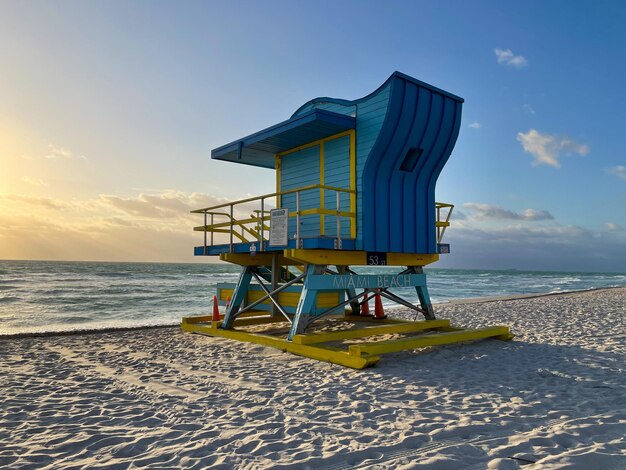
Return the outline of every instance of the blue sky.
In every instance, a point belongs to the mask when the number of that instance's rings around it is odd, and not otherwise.
[[[0,178],[1,258],[148,260],[189,261],[195,238],[187,229],[196,222],[182,213],[222,198],[240,198],[274,191],[274,173],[210,160],[210,149],[288,118],[301,104],[318,95],[354,99],[373,91],[396,69],[465,98],[461,132],[454,151],[437,184],[438,200],[455,203],[458,216],[446,236],[454,251],[438,266],[626,271],[626,160],[622,138],[626,105],[626,3],[617,1],[581,2],[297,2],[6,2],[0,3]]]

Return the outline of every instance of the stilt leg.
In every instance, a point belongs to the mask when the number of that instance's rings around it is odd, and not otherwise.
[[[355,301],[350,302],[351,314],[354,315],[360,315],[360,305],[358,300],[353,300]],[[348,299],[352,298],[356,296],[356,290],[353,288],[346,289],[346,294]],[[346,274],[347,270],[347,266],[336,265],[339,275]]]
[[[424,311],[424,316],[426,320],[432,320],[436,319],[428,291],[426,284],[419,286],[415,286],[420,305],[420,306]],[[414,273],[417,274],[423,274],[423,267],[417,266],[412,268]]]
[[[318,274],[322,274],[325,272],[326,266],[321,266],[310,264],[306,268],[307,278],[305,278],[300,298],[290,332],[287,339],[292,340],[293,336],[297,334],[302,334],[306,328],[311,314],[316,307],[317,295],[317,290],[309,288],[308,281],[311,275]]]
[[[281,266],[278,261],[278,253],[272,253],[271,276],[271,290],[273,291],[277,289],[279,284]],[[276,305],[272,304],[272,316],[276,318],[282,316]]]
[[[229,307],[227,310],[225,317],[220,328],[227,329],[232,329],[236,314],[240,309],[242,304],[246,297],[252,276],[252,271],[255,267],[248,266],[243,269],[237,284],[233,293]]]

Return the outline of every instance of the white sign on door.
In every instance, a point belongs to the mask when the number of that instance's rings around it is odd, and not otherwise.
[[[270,210],[270,233],[269,246],[286,246],[288,243],[288,208],[282,208],[280,209],[274,209]]]

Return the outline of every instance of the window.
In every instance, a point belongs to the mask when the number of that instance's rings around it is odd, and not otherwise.
[[[423,152],[423,148],[410,148],[404,157],[402,162],[400,166],[400,170],[407,172],[412,172],[415,168],[418,161]]]

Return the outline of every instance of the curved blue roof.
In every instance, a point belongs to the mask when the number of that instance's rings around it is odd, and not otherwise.
[[[275,168],[275,154],[351,129],[355,129],[355,117],[318,109],[314,109],[307,112],[260,131],[253,134],[212,150],[211,156],[213,159],[229,161],[268,168]]]

